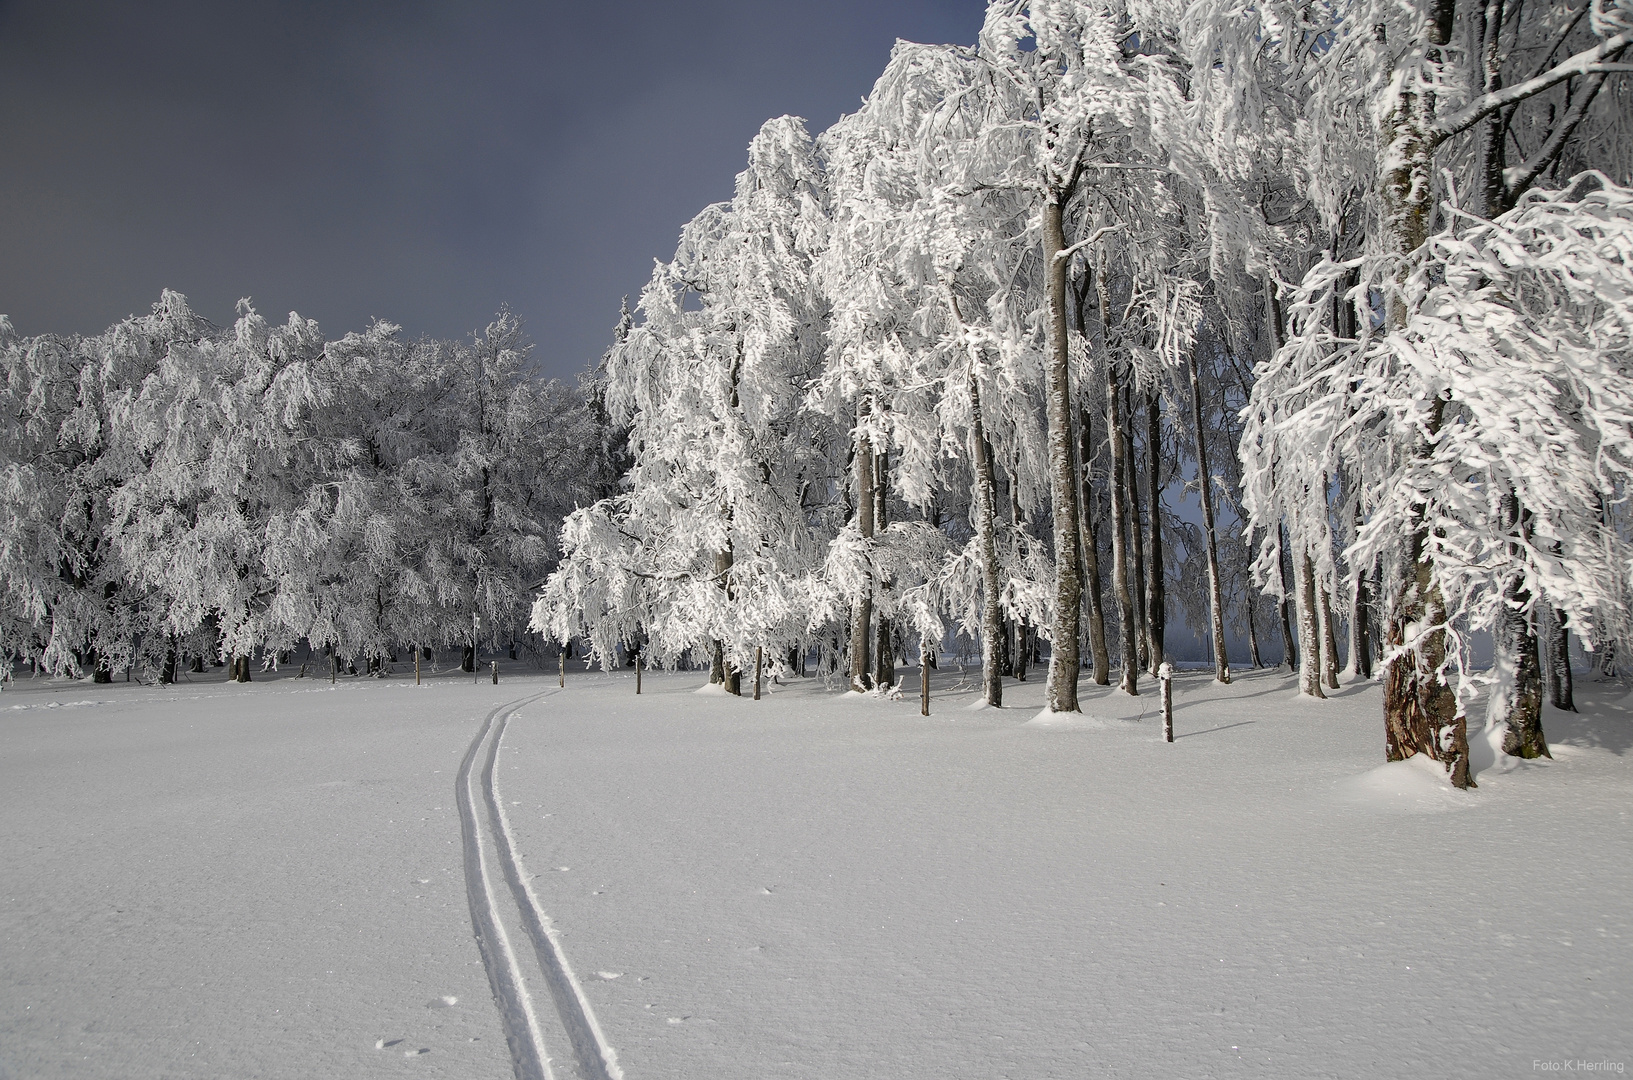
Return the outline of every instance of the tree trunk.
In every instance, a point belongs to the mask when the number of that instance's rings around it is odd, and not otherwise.
[[[1250,662],[1256,670],[1264,667],[1260,651],[1256,628],[1256,607],[1251,586],[1245,593],[1245,607],[1250,657]]]
[[[996,489],[993,465],[985,436],[979,382],[980,358],[964,327],[956,297],[948,288],[947,295],[950,310],[968,351],[971,364],[968,379],[971,414],[969,437],[973,477],[972,506],[982,580],[982,682],[986,704],[1002,707],[1002,677],[999,665],[999,647],[1003,630],[999,600],[1000,586],[995,534]]]
[[[1314,565],[1307,552],[1301,552],[1295,562],[1299,601],[1297,607],[1300,659],[1299,672],[1301,693],[1317,698],[1324,698],[1320,666],[1321,650],[1316,601],[1316,590]]]
[[[1203,518],[1209,589],[1210,612],[1216,680],[1227,685],[1231,680],[1225,645],[1223,606],[1211,477],[1208,466],[1200,376],[1195,350],[1188,353],[1188,369],[1193,405],[1192,414],[1200,498]],[[1257,644],[1253,626],[1253,613],[1250,606],[1248,615],[1250,644],[1254,665],[1258,667]]]
[[[1415,648],[1397,654],[1386,669],[1384,702],[1388,758],[1395,761],[1421,752],[1445,764],[1452,783],[1459,788],[1475,786],[1469,769],[1466,721],[1456,697],[1440,671],[1446,655],[1444,601],[1428,558],[1429,535],[1424,506],[1416,511],[1388,634],[1392,650],[1404,646],[1408,631],[1418,634]],[[1455,0],[1432,0],[1419,70],[1403,72],[1395,84],[1395,101],[1384,121],[1382,160],[1387,164],[1377,177],[1384,252],[1406,257],[1426,241],[1431,210],[1434,145],[1428,134],[1434,108],[1433,96],[1419,88],[1438,84],[1452,25]],[[1404,326],[1406,311],[1402,296],[1391,292],[1384,315],[1392,327]],[[1431,437],[1439,431],[1443,402],[1436,397],[1426,435]],[[1410,451],[1420,456],[1429,452],[1426,438]]]
[[[1098,540],[1093,517],[1090,484],[1092,450],[1090,412],[1085,407],[1079,415],[1080,500],[1079,504],[1082,523],[1080,538],[1083,555],[1085,589],[1088,600],[1088,637],[1093,666],[1093,682],[1097,685],[1109,685],[1109,653],[1106,642],[1102,584],[1098,555]]]
[[[1351,634],[1350,653],[1352,657],[1352,669],[1359,677],[1370,680],[1372,676],[1372,649],[1370,620],[1372,601],[1365,574],[1358,569],[1355,575],[1351,616]]]
[[[1570,633],[1565,612],[1550,605],[1548,609],[1549,623],[1548,659],[1549,663],[1548,684],[1550,703],[1557,709],[1565,711],[1577,711],[1574,702],[1573,675],[1569,655]]]
[[[1284,524],[1278,524],[1278,567],[1282,589],[1277,605],[1284,650],[1284,660],[1291,674],[1298,671],[1298,659],[1289,605],[1294,593],[1289,570],[1291,559],[1287,531]]]
[[[1149,659],[1149,639],[1145,617],[1147,598],[1146,582],[1145,531],[1142,513],[1137,451],[1134,436],[1134,426],[1132,388],[1125,384],[1124,411],[1125,430],[1124,436],[1128,450],[1125,459],[1125,480],[1129,506],[1130,548],[1132,555],[1132,581],[1135,622],[1137,664],[1142,669],[1148,668]]]
[[[1108,347],[1106,359],[1107,383],[1107,425],[1111,456],[1111,489],[1113,588],[1118,608],[1121,670],[1119,688],[1131,695],[1138,695],[1138,670],[1133,598],[1129,584],[1127,543],[1128,531],[1128,514],[1124,481],[1128,451],[1125,443],[1121,404],[1121,389],[1117,375],[1117,364]],[[1109,320],[1109,288],[1103,260],[1100,271],[1096,276],[1101,321],[1109,340],[1111,332]]]
[[[460,672],[474,673],[476,669],[476,648],[474,644],[466,644],[462,649]]]
[[[1531,594],[1524,586],[1524,575],[1518,567],[1510,572],[1503,588],[1504,604],[1496,634],[1495,682],[1492,686],[1488,721],[1504,725],[1503,752],[1521,758],[1551,757],[1544,737],[1541,720],[1542,682],[1537,639],[1531,620]],[[1518,561],[1523,553],[1521,542],[1529,531],[1517,496],[1511,489],[1503,496],[1499,508],[1501,528],[1516,538],[1506,546],[1511,560]]]
[[[865,693],[873,687],[873,676],[870,669],[873,658],[871,626],[872,606],[871,575],[869,583],[863,586],[864,592],[853,600],[851,636],[851,690]],[[856,477],[857,518],[858,530],[866,549],[870,549],[874,535],[875,491],[874,461],[870,438],[862,431],[861,420],[868,413],[865,400],[860,406],[854,469]],[[871,564],[871,549],[867,557]]]
[[[1335,628],[1329,591],[1325,585],[1318,585],[1318,604],[1319,622],[1321,634],[1322,676],[1327,687],[1331,689],[1339,689]]]
[[[882,614],[878,619],[876,657],[874,672],[874,685],[880,688],[888,688],[894,685],[895,664],[892,649],[892,625]],[[883,532],[888,523],[886,502],[888,475],[888,449],[876,453],[874,465],[875,535]],[[888,580],[881,583],[881,589],[888,590],[893,586],[894,582]]]
[[[1452,784],[1462,789],[1475,786],[1470,770],[1466,723],[1455,696],[1439,672],[1445,658],[1444,603],[1430,573],[1430,565],[1416,549],[1406,564],[1414,573],[1401,592],[1391,616],[1388,637],[1392,650],[1405,646],[1407,629],[1412,627],[1420,633],[1418,648],[1400,653],[1386,667],[1385,680],[1386,757],[1393,762],[1421,752],[1444,764]]]
[[[1079,486],[1074,464],[1066,297],[1067,258],[1061,257],[1064,242],[1062,221],[1063,198],[1068,192],[1051,188],[1043,209],[1043,253],[1048,304],[1047,414],[1051,508],[1053,516],[1057,578],[1055,618],[1047,695],[1048,709],[1057,712],[1079,712],[1077,692],[1080,665],[1078,649],[1082,595],[1079,526]]]
[[[1154,390],[1147,398],[1147,498],[1149,522],[1147,553],[1146,619],[1150,673],[1155,677],[1165,658],[1165,618],[1166,614],[1165,575],[1160,506],[1161,474],[1161,442],[1159,396]]]

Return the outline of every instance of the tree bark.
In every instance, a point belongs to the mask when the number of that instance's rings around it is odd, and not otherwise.
[[[1525,588],[1523,572],[1517,567],[1509,573],[1503,589],[1504,604],[1496,636],[1496,680],[1492,688],[1492,707],[1487,719],[1504,725],[1503,752],[1512,756],[1526,758],[1551,757],[1541,724],[1542,680],[1537,638],[1531,622],[1531,593]],[[1499,527],[1516,538],[1506,546],[1510,559],[1517,562],[1523,554],[1522,541],[1528,529],[1517,495],[1511,488],[1502,498],[1499,507]]]
[[[1409,633],[1416,635],[1416,647],[1396,654],[1385,672],[1386,750],[1391,761],[1422,752],[1445,765],[1451,782],[1460,789],[1475,786],[1469,767],[1466,721],[1455,694],[1440,671],[1446,657],[1444,601],[1428,557],[1427,507],[1416,508],[1388,635],[1393,652],[1404,646]],[[1386,253],[1406,258],[1427,239],[1432,195],[1434,97],[1418,88],[1439,83],[1445,46],[1449,43],[1455,0],[1432,0],[1420,71],[1407,71],[1396,83],[1394,106],[1385,118],[1382,136],[1384,167],[1377,178],[1382,224],[1381,242]],[[1391,292],[1384,315],[1392,326],[1404,326],[1406,311],[1402,297]],[[1435,398],[1427,434],[1432,437],[1440,428],[1443,402]],[[1428,452],[1426,439],[1409,451],[1420,456]]]
[[[1093,666],[1092,678],[1096,685],[1109,685],[1109,653],[1106,642],[1102,584],[1098,555],[1098,539],[1094,523],[1090,485],[1092,450],[1090,412],[1085,407],[1079,413],[1080,509],[1082,524],[1080,535],[1083,557],[1085,588],[1088,600],[1088,637]]]
[[[1069,192],[1052,188],[1043,209],[1043,247],[1048,305],[1048,337],[1047,412],[1051,507],[1053,518],[1057,579],[1055,616],[1047,695],[1048,708],[1056,712],[1079,712],[1078,696],[1080,615],[1082,602],[1079,489],[1074,463],[1066,297],[1067,259],[1060,255],[1064,246],[1062,215],[1064,198]]]
[[[1203,516],[1216,681],[1227,684],[1231,681],[1225,645],[1223,604],[1217,544],[1211,475],[1208,466],[1200,375],[1195,349],[1188,353],[1188,372],[1192,395],[1192,414],[1200,498]],[[1254,662],[1257,667],[1257,644],[1252,625],[1252,613],[1249,609],[1249,636]]]
[[[878,620],[874,673],[874,686],[881,688],[888,688],[894,685],[895,664],[892,648],[892,627],[890,621],[881,614]],[[874,535],[882,533],[888,524],[886,503],[888,476],[888,449],[876,452],[874,463],[874,482],[873,489],[875,505]],[[881,583],[882,589],[888,590],[894,583],[890,581],[885,581]]]
[[[1292,630],[1293,617],[1288,607],[1294,596],[1289,566],[1291,561],[1291,554],[1288,548],[1288,537],[1285,525],[1278,525],[1278,567],[1282,589],[1277,605],[1284,650],[1284,660],[1291,674],[1298,671],[1298,659],[1296,642]]]
[[[872,579],[853,601],[851,636],[851,690],[865,693],[873,687],[871,618],[872,614]],[[857,518],[858,530],[866,548],[870,548],[874,533],[875,494],[874,459],[870,440],[861,427],[861,419],[866,416],[867,406],[865,400],[859,407],[859,418],[854,466],[857,489]]]
[[[1147,555],[1146,619],[1150,673],[1155,677],[1165,658],[1165,627],[1166,611],[1165,572],[1160,508],[1161,474],[1161,442],[1159,396],[1154,390],[1147,396],[1147,497],[1149,524]]]
[[[1145,543],[1146,534],[1142,514],[1137,450],[1134,435],[1133,398],[1132,387],[1125,383],[1124,412],[1125,431],[1124,437],[1128,451],[1125,457],[1125,481],[1129,508],[1130,548],[1132,555],[1132,581],[1135,621],[1137,664],[1142,669],[1147,669],[1149,661],[1149,636],[1145,617],[1147,601]]]
[[[993,465],[985,436],[979,382],[979,356],[965,329],[956,297],[949,288],[946,292],[950,311],[969,354],[968,390],[971,406],[969,439],[973,476],[972,505],[983,588],[982,607],[982,681],[985,702],[994,708],[1002,706],[1002,676],[999,661],[1000,642],[1003,631],[999,600],[1000,586],[995,534],[996,488]]]
[[[1321,635],[1322,675],[1324,682],[1329,689],[1339,689],[1335,625],[1335,621],[1333,617],[1330,593],[1324,585],[1318,583],[1318,610]]]
[[[1315,567],[1307,552],[1300,552],[1295,561],[1295,575],[1297,579],[1298,595],[1297,616],[1298,620],[1300,661],[1299,669],[1301,694],[1324,699],[1320,666],[1321,650],[1316,601]]]
[[[1110,347],[1111,327],[1109,319],[1110,298],[1104,258],[1096,277],[1101,322],[1107,338],[1106,372],[1107,376],[1107,425],[1111,456],[1110,489],[1111,493],[1113,585],[1119,616],[1120,672],[1119,688],[1131,695],[1138,695],[1138,670],[1133,598],[1130,591],[1127,554],[1128,515],[1123,478],[1126,473],[1127,448],[1125,443],[1121,404],[1121,388],[1117,375],[1117,364]]]
[[[1550,702],[1555,708],[1565,711],[1577,711],[1574,702],[1573,676],[1569,655],[1569,645],[1570,633],[1565,612],[1550,605],[1547,609],[1549,617],[1548,666],[1548,687]]]

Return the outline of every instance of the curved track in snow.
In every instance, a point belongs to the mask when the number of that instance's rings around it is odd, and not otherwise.
[[[465,878],[473,929],[506,1035],[517,1080],[550,1080],[575,1076],[580,1080],[624,1080],[614,1050],[607,1044],[584,992],[563,954],[556,931],[532,891],[524,865],[515,848],[501,800],[496,775],[500,745],[509,719],[525,705],[559,691],[551,690],[511,702],[490,711],[467,751],[455,782],[461,824]],[[511,945],[513,931],[519,931],[532,943],[532,965]],[[554,1008],[537,1010],[528,984],[544,987]],[[492,879],[495,869],[504,883],[497,887]],[[479,776],[472,775],[479,760],[482,764]]]

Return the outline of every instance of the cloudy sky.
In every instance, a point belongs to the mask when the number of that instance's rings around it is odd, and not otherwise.
[[[335,336],[382,317],[415,335],[466,336],[506,303],[526,320],[545,370],[568,376],[604,350],[623,294],[638,294],[655,257],[669,257],[681,225],[707,203],[727,198],[759,123],[783,112],[807,117],[813,134],[856,106],[883,67],[894,39],[974,43],[983,0],[634,0],[630,2],[366,3],[0,0],[0,307],[20,333],[93,332],[149,306],[166,286],[186,293],[199,313],[225,324],[244,295],[271,319],[297,309]]]

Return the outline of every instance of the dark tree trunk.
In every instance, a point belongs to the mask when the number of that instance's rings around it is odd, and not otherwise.
[[[474,644],[467,644],[462,647],[460,670],[466,673],[474,673],[476,669],[477,651]]]
[[[1162,465],[1159,396],[1154,390],[1147,398],[1147,497],[1149,524],[1149,541],[1147,547],[1146,619],[1150,673],[1155,676],[1165,657],[1165,625],[1166,617],[1165,572],[1160,508],[1161,470]]]
[[[888,688],[894,685],[895,664],[892,643],[893,628],[889,620],[882,615],[878,620],[874,685],[880,688]],[[874,491],[875,501],[875,534],[882,533],[888,524],[887,508],[888,460],[888,450],[881,450],[876,454]],[[882,588],[888,590],[895,584],[888,580],[882,583]]]
[[[1550,702],[1556,709],[1577,712],[1574,702],[1573,674],[1570,659],[1570,633],[1566,612],[1549,606],[1548,687]]]
[[[1496,635],[1498,679],[1493,687],[1493,718],[1504,722],[1503,753],[1522,758],[1551,757],[1543,732],[1541,719],[1542,681],[1537,638],[1531,621],[1531,594],[1524,586],[1524,575],[1517,569],[1510,573],[1503,589],[1504,605]],[[1522,542],[1528,529],[1516,494],[1512,490],[1503,496],[1500,507],[1501,527],[1516,539],[1508,544],[1509,557],[1517,561],[1522,555]]]
[[[999,708],[1002,703],[1002,675],[999,661],[1000,641],[1003,631],[999,600],[1000,584],[996,545],[996,486],[992,459],[985,435],[978,372],[978,354],[966,335],[971,362],[967,386],[971,404],[971,419],[969,437],[973,476],[972,504],[982,580],[982,682],[986,704]],[[956,299],[949,290],[947,302],[962,334],[963,323]]]
[[[862,430],[861,421],[867,414],[867,404],[864,400],[858,407],[859,418],[854,459],[858,532],[867,548],[871,548],[871,542],[875,534],[874,519],[876,504],[874,457],[870,439]],[[871,668],[873,659],[872,614],[872,587],[870,582],[861,594],[853,599],[850,652],[851,658],[851,690],[859,692],[871,690],[874,684]]]
[[[1222,589],[1217,547],[1212,485],[1207,456],[1201,384],[1196,352],[1193,348],[1188,355],[1188,371],[1192,397],[1192,415],[1198,473],[1199,492],[1203,517],[1209,589],[1210,614],[1216,681],[1228,684],[1231,680],[1225,644]],[[1258,667],[1257,644],[1253,623],[1253,613],[1250,605],[1248,615],[1250,647],[1254,664]]]
[[[1278,524],[1278,567],[1282,589],[1277,605],[1284,650],[1283,659],[1292,674],[1299,670],[1297,653],[1289,604],[1294,594],[1289,567],[1291,558],[1285,525]]]
[[[1256,605],[1251,588],[1246,591],[1245,600],[1245,608],[1250,658],[1250,662],[1256,670],[1264,667],[1261,656],[1256,627]]]
[[[1090,487],[1092,452],[1090,413],[1086,408],[1080,411],[1079,441],[1081,466],[1080,511],[1082,516],[1081,541],[1083,552],[1084,578],[1088,603],[1088,641],[1093,667],[1092,678],[1096,685],[1109,685],[1110,662],[1105,633],[1104,600],[1098,553],[1098,539],[1093,512],[1093,499]]]
[[[1047,693],[1048,708],[1056,712],[1079,712],[1077,692],[1079,674],[1078,643],[1082,593],[1079,528],[1078,481],[1074,466],[1066,295],[1067,259],[1064,255],[1063,212],[1073,184],[1049,188],[1043,209],[1042,248],[1048,305],[1047,332],[1047,419],[1051,507],[1053,514],[1057,581],[1054,634]]]
[[[1138,671],[1134,602],[1129,583],[1128,556],[1129,517],[1124,480],[1129,449],[1125,441],[1117,363],[1111,350],[1110,293],[1103,258],[1096,280],[1101,322],[1107,339],[1108,350],[1105,360],[1107,376],[1107,426],[1111,457],[1110,489],[1111,493],[1112,579],[1119,620],[1120,670],[1119,688],[1131,695],[1138,695]]]
[[[1130,548],[1132,555],[1132,580],[1135,622],[1137,664],[1142,670],[1149,667],[1149,639],[1145,617],[1147,600],[1146,579],[1145,531],[1142,511],[1137,451],[1134,437],[1133,396],[1131,386],[1124,385],[1124,436],[1128,450],[1125,460],[1125,481],[1129,506]]]

